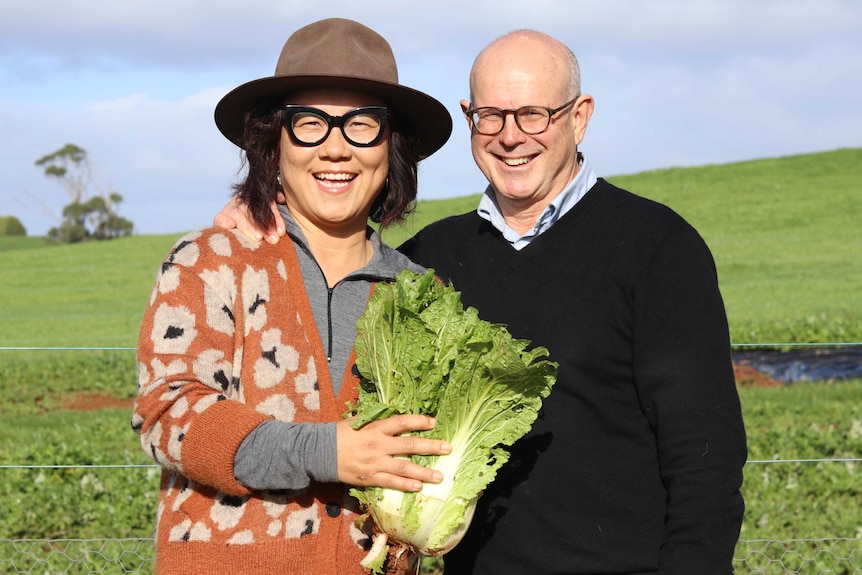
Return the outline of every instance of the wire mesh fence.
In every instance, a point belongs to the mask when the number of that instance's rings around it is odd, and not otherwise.
[[[154,554],[154,540],[146,538],[130,539],[36,539],[0,540],[0,573],[9,574],[68,574],[72,575],[95,574],[111,575],[132,573],[141,574],[152,574]]]
[[[155,551],[153,538],[134,536],[148,531],[151,517],[139,517],[148,527],[131,532],[117,529],[128,500],[155,502],[158,467],[153,465],[64,465],[81,460],[79,452],[72,451],[49,458],[55,465],[1,465],[0,483],[17,476],[16,485],[27,485],[25,490],[8,489],[0,500],[0,518],[12,506],[28,507],[38,518],[61,509],[71,515],[101,517],[96,511],[97,506],[110,507],[117,525],[97,521],[97,528],[85,537],[75,529],[50,531],[47,538],[26,538],[35,531],[21,530],[14,534],[0,532],[0,574],[149,574],[153,572]],[[747,539],[744,532],[736,547],[733,565],[737,574],[862,574],[862,524],[853,529],[812,529],[811,538],[801,538]],[[823,507],[811,506],[811,492],[804,496],[790,489],[792,481],[811,473],[821,473],[824,464],[846,466],[847,481],[857,486],[847,489],[841,485],[822,486],[835,505],[858,505],[858,467],[862,460],[853,448],[832,452],[829,458],[750,460],[746,471],[763,475],[762,469],[773,471],[772,489],[782,489],[804,509],[800,513],[819,513],[827,518],[830,513]],[[59,486],[67,486],[76,496],[70,497],[55,494],[44,510],[35,510],[34,494]],[[792,521],[782,510],[778,510],[782,521]],[[440,575],[435,570],[424,569],[423,575]],[[790,479],[781,482],[777,479],[782,472]],[[109,473],[117,481],[106,486]],[[137,507],[131,512],[142,516]],[[123,489],[111,489],[119,483]],[[862,419],[858,433],[862,435]]]
[[[851,574],[862,573],[862,538],[834,538],[828,539],[763,540],[740,540],[736,547],[734,562],[735,572],[741,574],[783,575],[788,574]]]
[[[154,562],[154,541],[148,538],[126,539],[62,539],[50,540],[38,539],[0,540],[0,572],[11,574],[67,574],[71,575],[96,574],[112,575],[119,574],[152,574]],[[733,562],[736,574],[784,575],[789,574],[809,575],[822,574],[842,575],[862,573],[862,538],[834,538],[828,539],[760,540],[739,540]]]
[[[1,480],[10,485],[13,476],[25,474],[31,479],[26,493],[6,494],[1,504],[0,519],[12,512],[14,507],[23,508],[41,527],[49,523],[50,515],[69,514],[82,518],[90,531],[104,537],[79,537],[11,538],[0,532],[0,574],[152,574],[154,565],[154,540],[150,537],[122,536],[118,529],[129,518],[120,507],[129,505],[128,496],[140,501],[143,492],[154,508],[159,467],[152,465],[26,465],[0,465]],[[827,537],[784,539],[747,539],[743,537],[737,544],[733,563],[736,573],[769,575],[788,574],[833,574],[838,575],[862,573],[862,524],[852,533],[844,533],[842,537]],[[824,465],[855,466],[862,462],[859,458],[749,460],[747,472],[761,473],[764,468],[804,468],[816,471]],[[114,500],[109,514],[96,512],[98,505],[106,503],[99,497],[104,491],[92,487],[100,482],[93,478],[101,474],[106,485],[117,474],[136,476],[122,484],[126,488],[112,489]],[[44,479],[46,474],[54,474],[68,489],[83,497],[71,498],[64,496],[58,483]],[[137,534],[151,530],[152,514],[140,518]],[[49,506],[37,504],[37,492],[49,490],[52,495]],[[434,562],[419,572],[423,575],[440,575]],[[815,502],[808,500],[802,507],[816,506]],[[136,505],[133,514],[140,515],[141,505]],[[828,512],[811,508],[809,512]],[[775,489],[786,489],[783,483]]]
[[[46,538],[5,538],[0,532],[0,574],[75,575],[82,574],[152,574],[154,565],[154,540],[150,537]],[[769,575],[790,574],[810,575],[821,574],[840,575],[862,573],[862,526],[858,526],[856,533],[841,537],[828,537],[789,539],[740,539],[737,544],[733,564],[736,573]],[[149,492],[156,490],[153,481],[158,468],[154,465],[0,465],[0,470],[7,474],[20,473],[43,473],[50,470],[63,475],[77,491],[81,480],[99,473],[106,474],[122,470],[143,475],[138,482]],[[765,460],[749,460],[749,465],[769,467],[780,464],[800,464],[814,466],[825,464],[854,465],[862,460],[854,458],[845,459]],[[84,516],[91,512],[81,506],[84,501],[96,502],[92,499],[70,500],[60,497],[65,505],[75,507],[64,512]],[[28,497],[18,498],[6,497],[2,504],[7,512],[12,505],[27,506],[32,503]],[[421,575],[440,575],[435,561],[422,568]],[[108,535],[118,526],[99,523],[97,531]],[[50,507],[50,512],[60,512],[62,505]]]

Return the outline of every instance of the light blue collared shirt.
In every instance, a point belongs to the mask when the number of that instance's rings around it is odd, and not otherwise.
[[[596,182],[597,178],[587,159],[583,154],[579,154],[579,171],[573,180],[552,201],[538,218],[533,228],[524,235],[520,235],[507,224],[495,198],[493,188],[489,185],[484,192],[477,210],[478,215],[491,223],[516,250],[521,250],[542,233],[546,231],[576,204]]]

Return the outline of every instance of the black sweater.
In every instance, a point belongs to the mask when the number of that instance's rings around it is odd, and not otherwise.
[[[712,257],[700,235],[671,209],[615,187],[601,179],[575,207],[523,250],[515,251],[490,224],[473,212],[431,224],[400,248],[403,252],[461,290],[464,304],[475,306],[483,319],[507,325],[513,335],[547,347],[560,366],[558,380],[530,434],[514,445],[512,459],[485,493],[467,536],[445,559],[446,575],[649,573],[696,575],[732,572],[731,561],[743,515],[742,470],[746,456],[745,434],[732,369],[727,323]]]

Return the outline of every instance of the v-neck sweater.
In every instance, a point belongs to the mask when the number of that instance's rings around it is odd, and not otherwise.
[[[554,573],[661,574],[728,573],[744,507],[740,489],[746,453],[745,436],[732,369],[728,329],[713,258],[703,239],[683,218],[665,206],[637,196],[601,180],[555,224],[518,252],[486,221],[473,212],[431,224],[399,249],[455,286],[465,304],[475,306],[483,319],[506,325],[513,335],[549,348],[551,359],[560,363],[557,382],[531,432],[513,447],[511,460],[485,492],[466,537],[445,559],[447,573],[472,575]]]

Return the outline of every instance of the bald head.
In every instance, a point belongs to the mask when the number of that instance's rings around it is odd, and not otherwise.
[[[474,61],[470,76],[470,96],[474,106],[485,105],[476,102],[477,88],[487,79],[507,74],[511,82],[527,81],[527,72],[529,72],[529,81],[535,81],[537,74],[543,77],[559,89],[566,99],[571,99],[580,95],[580,72],[577,60],[573,52],[563,43],[548,35],[535,30],[524,29],[511,32],[498,38],[481,51]]]

